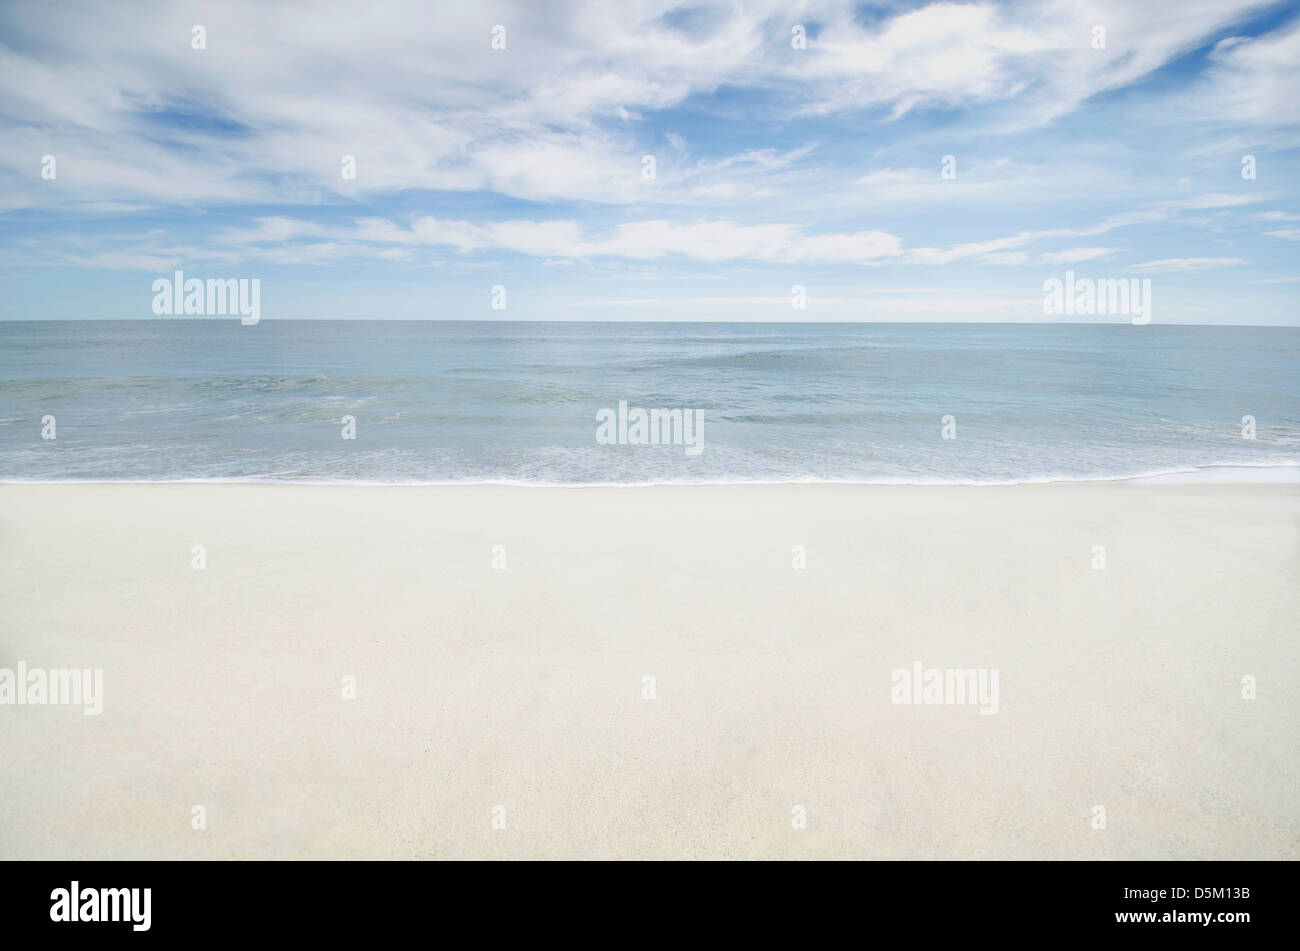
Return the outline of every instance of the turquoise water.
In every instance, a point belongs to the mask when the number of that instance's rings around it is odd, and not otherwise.
[[[758,324],[297,321],[151,321],[0,322],[0,479],[13,481],[254,479],[276,481],[610,483],[770,481],[989,482],[1122,477],[1219,465],[1300,465],[1300,329],[1108,325]],[[595,414],[622,400],[634,407],[696,410],[703,415],[703,452],[689,456],[680,445],[598,445]],[[944,415],[956,417],[956,439],[940,438]],[[1256,417],[1256,439],[1242,438],[1242,416]],[[356,439],[341,439],[343,416],[356,419]],[[44,416],[55,416],[56,439],[41,439]]]

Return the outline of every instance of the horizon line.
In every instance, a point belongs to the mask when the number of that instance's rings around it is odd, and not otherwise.
[[[867,325],[1022,326],[1147,326],[1300,329],[1300,323],[1237,323],[1170,321],[1149,321],[1143,324],[1133,324],[1130,319],[1081,321],[1043,320],[891,320],[855,319],[833,320],[718,319],[712,320],[666,318],[633,320],[589,318],[469,318],[447,317],[359,317],[355,316],[287,317],[261,316],[258,321],[299,322],[452,323],[533,323],[542,324],[565,323],[616,324],[698,324]],[[183,322],[187,323],[240,321],[240,314],[219,316],[205,315],[58,317],[0,317],[0,324],[98,322]]]

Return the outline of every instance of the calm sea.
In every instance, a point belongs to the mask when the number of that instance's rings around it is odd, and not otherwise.
[[[753,324],[322,321],[263,321],[254,327],[227,320],[0,322],[0,479],[11,481],[120,480],[224,480],[400,482],[649,483],[758,481],[987,482],[1111,478],[1220,466],[1300,465],[1300,328],[1239,328],[1111,325]],[[676,445],[603,445],[596,443],[597,413],[624,400],[630,407],[691,409],[703,414],[703,452],[692,456]],[[356,439],[342,439],[344,416],[354,417]],[[944,416],[954,417],[956,439],[942,438]],[[54,416],[54,439],[42,439],[44,417]],[[1244,416],[1255,419],[1255,439],[1243,438]]]

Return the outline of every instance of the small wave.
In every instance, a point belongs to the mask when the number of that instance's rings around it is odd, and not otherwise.
[[[784,485],[949,486],[987,487],[1029,485],[1196,483],[1201,484],[1300,484],[1300,462],[1281,465],[1219,464],[1150,471],[1116,476],[1058,475],[1006,480],[902,478],[823,478],[807,476],[784,479],[733,477],[693,480],[689,479],[609,481],[565,481],[511,478],[417,479],[354,479],[289,475],[285,472],[271,472],[252,475],[208,478],[149,478],[143,479],[97,478],[74,479],[0,478],[0,485],[121,484],[142,485],[195,484],[410,486],[509,486],[545,488],[640,488],[657,486]]]

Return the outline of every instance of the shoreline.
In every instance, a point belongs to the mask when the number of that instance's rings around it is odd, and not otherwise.
[[[342,480],[290,480],[243,477],[204,479],[146,480],[97,479],[93,480],[38,480],[0,479],[0,485],[256,485],[392,487],[476,487],[499,486],[530,488],[642,488],[704,486],[815,486],[982,487],[1003,487],[1029,485],[1180,484],[1300,484],[1300,463],[1262,464],[1251,465],[1235,463],[1195,466],[1120,476],[1077,477],[1071,476],[1033,478],[1009,481],[874,481],[807,479],[780,481],[761,481],[565,483],[551,483],[505,480],[402,481],[398,482]]]

